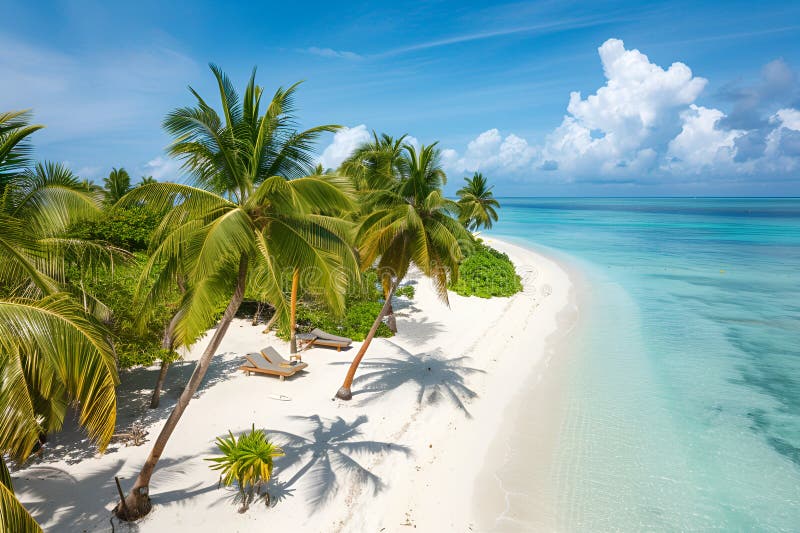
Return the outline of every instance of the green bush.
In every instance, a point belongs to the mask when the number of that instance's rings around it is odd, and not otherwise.
[[[477,296],[483,298],[488,298],[496,296],[510,296],[522,290],[521,280],[508,256],[481,243],[477,243],[474,250],[470,253],[460,265],[458,281],[450,285],[450,289],[462,296]]]
[[[152,310],[151,316],[141,329],[136,327],[137,309],[133,307],[138,280],[147,258],[144,254],[137,253],[128,261],[122,264],[116,264],[113,270],[100,270],[82,280],[76,266],[68,275],[71,290],[77,294],[81,293],[81,283],[86,293],[93,295],[112,311],[109,323],[120,368],[127,368],[140,365],[150,365],[159,360],[174,360],[177,355],[161,348],[164,329],[171,317],[179,296],[176,288],[173,302],[169,305],[161,304]]]
[[[336,317],[329,311],[319,306],[312,304],[299,304],[297,310],[298,333],[308,332],[315,328],[320,328],[332,334],[351,338],[356,341],[363,341],[373,324],[383,305],[383,301],[363,301],[351,300],[347,304],[344,316]],[[390,337],[394,334],[383,322],[379,327],[376,334],[377,337]],[[290,336],[289,327],[281,327],[278,332],[278,337],[288,340]]]
[[[361,274],[361,284],[352,288],[346,299],[344,316],[336,316],[312,296],[308,294],[298,302],[296,319],[298,333],[308,332],[315,328],[320,328],[332,334],[351,338],[356,341],[363,341],[381,310],[383,305],[383,295],[375,269],[370,269]],[[277,332],[277,336],[287,341],[290,337],[290,332],[288,324],[281,324]],[[376,333],[376,337],[391,337],[394,333],[382,322]],[[402,295],[411,298],[414,294],[414,287],[403,288]],[[401,295],[399,289],[396,295]]]
[[[159,215],[144,207],[133,207],[122,209],[115,209],[104,212],[99,220],[83,222],[73,227],[70,233],[77,238],[105,242],[130,251],[143,251],[147,249],[150,237],[160,219]]]
[[[415,296],[415,289],[413,285],[405,285],[398,288],[395,292],[396,296],[403,296],[407,297],[411,299]]]

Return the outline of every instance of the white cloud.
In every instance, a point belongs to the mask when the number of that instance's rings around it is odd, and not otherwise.
[[[336,50],[330,48],[310,47],[303,50],[311,54],[323,57],[347,59],[352,60],[363,59],[359,54],[350,51]]]
[[[665,69],[650,61],[646,55],[635,49],[628,50],[620,39],[608,39],[598,50],[606,81],[603,86],[584,98],[579,92],[572,92],[561,124],[547,134],[540,145],[535,145],[513,134],[503,137],[497,128],[488,130],[471,140],[462,154],[451,148],[444,150],[443,158],[448,169],[454,171],[492,170],[501,175],[520,178],[554,176],[563,180],[645,180],[650,176],[691,176],[700,173],[711,176],[729,176],[733,174],[780,173],[788,175],[792,169],[800,167],[800,111],[793,108],[781,108],[768,120],[771,128],[767,133],[745,127],[731,128],[729,118],[720,109],[698,106],[696,102],[708,81],[694,75],[687,65],[677,62]],[[793,91],[782,82],[782,91],[787,94]],[[795,79],[783,73],[781,79]],[[772,62],[769,71],[777,69]]]
[[[420,145],[419,140],[415,137],[410,135],[406,135],[403,141],[405,143],[403,144],[408,144],[412,146],[416,149],[418,149]]]
[[[74,172],[79,178],[86,179],[95,179],[99,177],[102,169],[98,166],[84,166],[79,168]],[[70,165],[69,161],[65,161],[64,164],[69,167]]]
[[[336,132],[331,144],[327,146],[320,157],[319,162],[326,168],[335,168],[351,154],[357,146],[371,139],[371,134],[367,129],[366,125],[362,124],[351,128],[343,128]]]
[[[576,174],[625,174],[632,169],[640,170],[648,163],[653,164],[655,150],[680,132],[682,127],[682,114],[697,98],[707,83],[705,79],[694,76],[688,66],[682,63],[674,63],[666,70],[651,62],[648,57],[637,50],[626,50],[621,39],[608,39],[598,50],[606,79],[605,85],[584,99],[579,92],[572,92],[562,124],[548,136],[542,151],[545,160],[557,162],[560,169]]]
[[[712,168],[719,170],[732,164],[735,153],[735,139],[745,133],[741,130],[722,130],[717,128],[718,123],[725,115],[721,111],[691,104],[689,110],[680,113],[683,123],[681,132],[669,143],[667,155],[670,161],[669,165],[676,170],[681,170],[685,173],[698,172]]]
[[[158,156],[145,164],[144,169],[144,175],[151,176],[158,181],[168,181],[173,182],[177,181],[182,172],[180,168],[182,164],[177,159],[167,158],[162,156]]]
[[[775,126],[773,130],[768,133],[765,140],[765,153],[767,158],[776,166],[787,172],[800,168],[800,110],[789,108],[785,108],[777,111],[774,115],[770,117],[769,122]]]
[[[498,129],[491,129],[482,133],[469,143],[463,156],[459,157],[456,151],[451,149],[445,149],[442,153],[443,162],[446,168],[455,172],[468,172],[492,170],[502,172],[513,172],[527,166],[535,155],[535,149],[529,146],[526,140],[512,133],[503,138]]]
[[[800,131],[800,110],[789,108],[785,108],[777,111],[770,120],[771,123],[778,124],[783,127],[791,130]]]

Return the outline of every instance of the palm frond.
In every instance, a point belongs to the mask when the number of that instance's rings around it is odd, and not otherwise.
[[[68,294],[57,293],[40,301],[0,300],[0,353],[3,365],[1,370],[18,379],[17,371],[22,365],[19,361],[25,361],[27,365],[40,365],[53,375],[62,386],[67,401],[75,401],[80,407],[79,422],[86,428],[90,438],[96,441],[101,451],[107,446],[113,432],[116,412],[115,386],[118,382],[114,358],[107,340],[109,334],[103,326],[84,313]],[[29,405],[20,390],[3,387],[1,404],[6,411],[0,423],[0,449],[24,460],[36,444],[31,438],[31,426],[43,423],[30,414]],[[39,387],[43,393],[49,393],[49,389]],[[11,380],[22,388],[19,379]]]
[[[27,110],[20,111],[0,112],[0,192],[2,192],[9,180],[23,170],[28,163],[31,147],[27,139],[30,135],[45,126],[29,124],[31,113]]]
[[[0,456],[0,473],[2,473],[2,482],[0,482],[0,531],[6,532],[23,533],[41,533],[42,529],[20,502],[13,493],[7,468]]]

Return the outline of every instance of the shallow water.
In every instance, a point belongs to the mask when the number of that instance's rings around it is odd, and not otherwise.
[[[581,319],[570,341],[561,369],[555,440],[544,467],[523,476],[535,420],[523,412],[508,444],[508,462],[499,474],[506,485],[515,487],[499,529],[524,529],[542,523],[567,531],[672,531],[676,530],[795,531],[800,529],[800,199],[503,199],[500,221],[490,235],[560,253],[578,266],[585,277],[588,293],[581,301]]]

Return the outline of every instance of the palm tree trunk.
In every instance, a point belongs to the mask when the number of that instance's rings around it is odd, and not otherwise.
[[[218,348],[243,300],[245,288],[248,262],[247,257],[243,255],[240,260],[239,270],[235,290],[231,299],[207,347],[200,358],[190,379],[157,439],[131,490],[125,500],[125,505],[118,505],[115,511],[117,516],[121,519],[130,521],[138,519],[148,514],[152,507],[149,495],[149,483],[158,461],[163,452],[170,437],[182,415],[206,374],[212,358]]]
[[[162,359],[159,372],[151,400],[150,407],[152,410],[159,406],[161,390],[171,362]],[[162,342],[162,349],[172,352],[174,343],[174,331],[180,316],[177,311],[170,321],[165,330]]]
[[[262,312],[263,304],[261,301],[258,301],[257,304],[256,310],[255,310],[251,324],[253,326],[257,326],[260,316]]]
[[[391,285],[384,285],[384,295],[386,299],[389,303],[387,313],[386,312],[387,320],[387,326],[393,333],[397,333],[397,329],[396,320],[391,300],[390,290],[394,293],[394,290]]]
[[[342,387],[336,392],[336,397],[342,400],[348,400],[352,399],[351,387],[357,369],[377,331],[378,328],[391,306],[391,298],[396,290],[397,284],[393,284],[391,287],[382,309],[373,324],[357,354],[350,366]]]
[[[290,353],[294,354],[297,353],[296,334],[296,316],[297,296],[299,281],[299,269],[295,268],[292,279],[290,310],[290,329],[291,333],[290,342]]]

